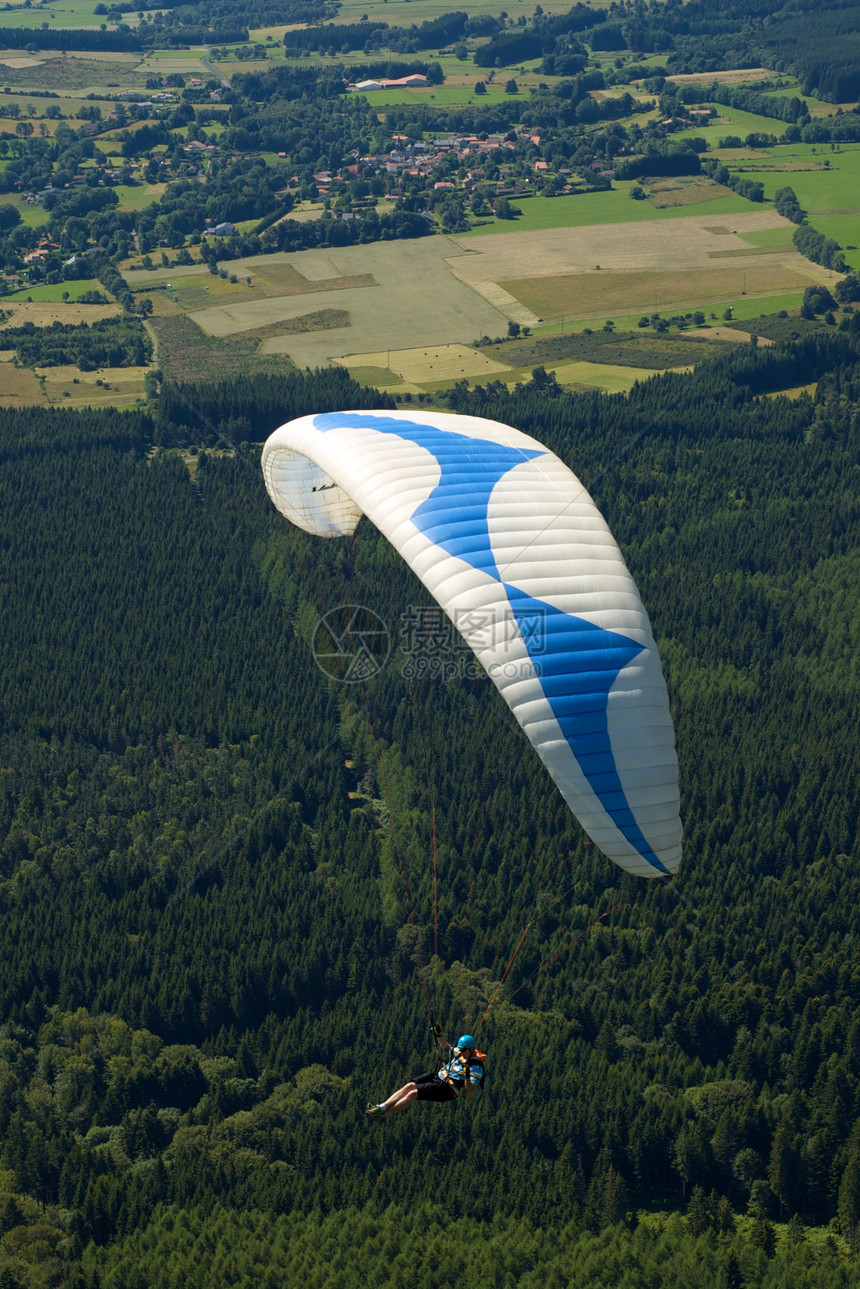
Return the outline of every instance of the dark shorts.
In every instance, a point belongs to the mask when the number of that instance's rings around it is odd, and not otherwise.
[[[413,1081],[417,1088],[417,1097],[418,1101],[446,1102],[455,1099],[457,1094],[451,1086],[439,1078],[436,1073],[426,1073],[414,1077]]]

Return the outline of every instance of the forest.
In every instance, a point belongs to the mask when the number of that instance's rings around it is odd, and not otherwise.
[[[858,521],[860,517],[860,327],[848,312],[840,323],[764,349],[752,341],[695,369],[641,381],[628,396],[566,393],[539,369],[520,386],[454,387],[450,407],[511,423],[543,440],[581,476],[613,527],[647,605],[664,662],[680,756],[686,861],[671,888],[623,876],[586,842],[491,685],[464,666],[450,635],[435,646],[452,665],[415,675],[402,625],[428,597],[366,520],[351,543],[323,543],[287,526],[269,505],[259,472],[259,444],[277,424],[308,411],[390,404],[337,369],[207,385],[165,384],[142,410],[0,412],[0,549],[2,553],[0,792],[0,1272],[3,1286],[239,1286],[457,1283],[467,1273],[495,1285],[838,1286],[856,1284],[860,1223],[860,1010],[858,1006]],[[448,1033],[477,1025],[489,1079],[478,1104],[414,1108],[390,1123],[368,1124],[363,1109],[431,1061],[427,1006],[436,1008]],[[310,643],[323,613],[358,602],[382,617],[392,637],[391,661],[362,687],[335,683],[315,666]],[[790,382],[815,389],[792,399],[776,394]],[[430,854],[440,874],[436,919]]]

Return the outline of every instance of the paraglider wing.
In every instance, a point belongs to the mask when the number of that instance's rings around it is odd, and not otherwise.
[[[350,536],[363,513],[387,537],[453,621],[501,693],[584,829],[605,854],[627,871],[650,878],[677,872],[681,855],[677,762],[666,688],[648,618],[620,552],[596,506],[574,474],[540,442],[506,425],[479,418],[434,412],[362,411],[304,416],[277,429],[264,445],[262,467],[267,489],[279,512],[308,532],[326,537]]]

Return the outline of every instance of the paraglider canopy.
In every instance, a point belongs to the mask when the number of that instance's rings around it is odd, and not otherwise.
[[[681,855],[677,762],[666,688],[647,615],[619,550],[595,504],[567,466],[538,441],[510,427],[485,419],[436,412],[350,411],[301,417],[274,431],[263,449],[262,468],[269,495],[283,515],[310,533],[327,537],[350,536],[364,513],[393,544],[460,631],[495,684],[586,832],[608,857],[629,872],[652,878],[676,873]]]

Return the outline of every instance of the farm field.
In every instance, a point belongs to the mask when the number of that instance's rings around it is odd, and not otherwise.
[[[730,309],[733,321],[742,322],[760,318],[766,309],[768,317],[780,311],[800,311],[803,295],[801,291],[752,298],[738,294],[718,302],[714,301],[698,306],[710,319],[707,330],[699,334],[712,340],[729,340],[729,336],[720,334],[721,329],[714,322]],[[545,318],[543,323],[533,328],[532,333],[537,338],[545,338],[562,334],[587,334],[603,327],[609,319],[618,330],[634,330],[643,315],[650,316],[654,311],[653,305],[630,313],[596,313],[590,317],[574,317],[568,313]],[[665,306],[658,310],[665,318],[676,312],[686,311],[687,305],[683,310]],[[697,333],[686,331],[685,336]]]
[[[452,11],[448,0],[421,0],[420,17],[416,17],[415,7],[411,0],[386,0],[384,9],[378,4],[362,3],[358,0],[344,0],[334,21],[336,25],[358,23],[363,13],[384,19],[390,25],[409,25],[434,19]],[[505,7],[509,17],[515,20],[521,16],[530,20],[534,12],[534,4],[527,0],[511,0]],[[499,11],[498,0],[472,0],[467,9],[471,16],[488,13],[496,16]],[[545,13],[566,13],[571,7],[570,0],[548,0],[542,7]],[[584,0],[593,7],[600,7],[598,0]]]
[[[67,303],[47,300],[27,302],[26,296],[34,293],[28,291],[4,298],[2,307],[10,316],[0,324],[0,346],[2,346],[3,330],[10,327],[19,327],[30,321],[37,327],[48,326],[55,321],[70,324],[92,323],[101,319],[118,316],[121,311],[119,304],[113,303],[104,305]]]
[[[62,96],[64,91],[69,91],[78,98],[89,93],[107,94],[116,89],[144,89],[146,71],[137,54],[113,53],[103,56],[96,52],[70,53],[64,58],[60,51],[43,51],[32,57],[19,57],[19,51],[11,51],[5,56],[1,79],[6,86],[30,89],[51,89]]]
[[[717,118],[711,118],[707,125],[698,125],[686,130],[674,132],[673,138],[680,139],[695,137],[705,137],[715,146],[720,137],[730,134],[739,134],[743,136],[753,132],[765,133],[781,137],[787,128],[789,123],[722,104],[712,103],[718,114]]]
[[[516,68],[504,68],[506,75],[493,82],[487,82],[485,69],[475,67],[471,72],[456,78],[460,83],[449,83],[434,87],[420,87],[413,90],[401,88],[369,91],[362,94],[371,106],[378,108],[411,104],[429,101],[440,107],[458,107],[467,106],[486,107],[501,100],[528,99],[528,84]],[[511,78],[525,81],[517,94],[508,94],[505,90],[505,82]],[[475,84],[480,80],[486,85],[486,92],[482,95],[475,94]]]
[[[730,169],[741,171],[746,177],[763,182],[766,197],[770,199],[780,187],[789,186],[793,188],[801,205],[808,213],[809,221],[816,229],[837,241],[845,250],[845,259],[853,269],[860,266],[860,204],[860,145],[840,145],[832,151],[820,145],[795,144],[764,152],[755,160],[745,160],[741,165],[732,165],[730,156],[724,157]]]
[[[31,300],[35,303],[42,302],[62,303],[65,309],[75,304],[85,291],[99,291],[109,299],[110,295],[96,278],[89,279],[79,279],[48,285],[26,287],[5,297],[3,304],[5,308],[12,303],[19,303]],[[63,293],[68,293],[69,301],[63,301]]]
[[[407,334],[414,346],[438,344],[441,338],[468,344],[483,334],[504,334],[509,318],[452,274],[447,265],[467,254],[451,238],[439,236],[408,243],[392,242],[261,257],[231,263],[230,269],[238,275],[274,272],[279,263],[291,293],[242,303],[215,305],[189,315],[209,336],[226,337],[335,307],[348,313],[349,323],[338,328],[294,336],[273,336],[263,342],[261,353],[287,353],[299,365],[325,365],[334,358],[390,347],[400,349]],[[304,280],[308,287],[302,294],[295,293],[295,286]],[[343,289],[330,289],[339,280]]]
[[[340,363],[359,381],[380,386],[393,394],[437,393],[464,379],[470,386],[498,380],[510,387],[529,380],[535,363],[516,364],[517,347],[514,343],[509,346],[500,346],[498,352],[510,355],[508,362],[490,355],[486,349],[477,349],[457,344],[431,346],[389,351],[375,351],[340,359]],[[609,392],[628,392],[636,382],[648,378],[656,369],[665,370],[665,364],[628,366],[611,361],[604,362],[567,358],[562,352],[555,361],[548,360],[541,365],[554,372],[559,383],[575,389],[599,389]],[[697,348],[699,358],[707,357],[712,347],[700,344]]]
[[[756,247],[779,247],[792,248],[792,242],[793,226],[763,229],[750,231],[741,235],[742,240]]]
[[[735,69],[717,71],[676,74],[666,77],[668,81],[680,85],[689,84],[702,85],[709,85],[715,82],[727,84],[744,84],[771,78],[775,74],[770,70],[763,67]],[[655,56],[655,61],[660,62],[659,56]]]
[[[793,226],[771,209],[744,204],[725,221],[699,214],[638,224],[633,237],[629,223],[538,230],[524,237],[519,228],[487,238],[437,236],[412,243],[387,243],[256,257],[226,264],[236,282],[202,271],[198,264],[127,273],[136,292],[171,284],[171,290],[152,289],[155,330],[186,315],[184,329],[165,332],[159,362],[169,353],[178,364],[187,349],[221,341],[225,356],[234,344],[257,361],[290,359],[300,366],[320,366],[337,360],[405,388],[428,388],[430,382],[502,378],[498,350],[463,351],[481,336],[505,336],[509,320],[535,329],[536,336],[600,328],[608,318],[618,327],[635,328],[642,313],[701,310],[721,317],[729,307],[736,321],[799,306],[805,286],[835,277],[801,257],[789,242]],[[568,381],[610,387],[602,375],[569,370]],[[413,363],[444,344],[446,357],[426,358],[433,368],[418,379]],[[624,355],[611,354],[601,365],[627,366]],[[566,355],[563,363],[591,361],[590,356]],[[696,359],[685,356],[670,365],[679,366]]]
[[[814,118],[828,116],[842,108],[843,111],[849,111],[856,107],[856,103],[850,102],[839,104],[831,103],[800,93],[799,85],[794,86],[765,92],[774,97],[799,98],[804,104],[810,116]]]
[[[149,369],[145,367],[112,368],[83,372],[74,366],[39,367],[35,369],[13,366],[14,351],[0,349],[0,407],[17,407],[59,405],[66,407],[101,406],[126,406],[144,398],[144,378]]]
[[[607,273],[507,280],[499,284],[535,314],[542,316],[564,313],[570,316],[593,317],[600,308],[610,317],[619,309],[638,308],[643,311],[656,310],[703,309],[714,303],[722,303],[743,292],[744,281],[747,293],[760,298],[779,294],[792,287],[800,289],[813,283],[813,277],[780,264],[749,265],[742,271],[733,265],[722,269]]]
[[[339,364],[351,371],[374,369],[393,374],[397,382],[414,390],[423,388],[429,383],[452,382],[464,378],[482,383],[490,380],[511,378],[511,367],[490,357],[485,350],[478,350],[462,344],[441,344],[402,349],[374,351],[338,360]]]
[[[96,0],[58,0],[50,4],[35,4],[30,7],[18,5],[0,11],[0,37],[4,27],[27,27],[40,28],[46,21],[50,27],[63,28],[98,28],[102,20],[95,12]],[[123,15],[123,20],[131,25],[137,25],[136,14]]]
[[[42,380],[45,396],[49,404],[61,404],[65,407],[126,405],[144,397],[144,379],[149,367],[138,367],[102,368],[82,373],[76,366],[36,367],[36,375]]]
[[[0,349],[0,407],[22,407],[43,405],[46,401],[40,384],[34,372],[30,369],[13,366],[14,351]]]
[[[146,184],[142,183],[133,185],[117,185],[114,190],[117,195],[120,209],[132,211],[142,210],[160,199],[166,188],[167,184]]]
[[[627,316],[634,308],[653,310],[683,304],[703,308],[712,300],[727,301],[735,295],[761,296],[801,291],[813,281],[831,280],[832,276],[805,260],[790,245],[760,258],[757,248],[743,241],[743,233],[790,230],[794,227],[771,210],[756,210],[746,202],[746,213],[733,215],[730,223],[713,223],[709,216],[694,215],[668,224],[654,223],[638,226],[634,237],[626,224],[600,224],[585,228],[544,230],[523,238],[519,233],[499,234],[490,239],[455,238],[476,253],[450,262],[451,271],[520,323],[535,326],[542,317],[565,314],[585,318],[614,316],[616,310]],[[715,265],[714,258],[726,259],[726,264]],[[527,312],[517,313],[517,302]]]
[[[74,117],[77,112],[86,102],[83,98],[63,96],[60,100],[52,95],[39,96],[28,93],[26,97],[22,96],[17,100],[22,113],[31,113],[30,120],[43,115],[46,109],[52,105],[58,105],[65,117]],[[19,51],[6,51],[0,54],[0,80],[3,80],[3,73],[6,69],[6,60],[16,61]],[[8,93],[4,91],[0,92],[0,102],[10,99],[15,100],[16,91],[10,89]],[[47,127],[55,123],[48,119],[43,121]],[[20,51],[24,59],[31,57]]]
[[[35,228],[47,222],[48,214],[41,205],[29,205],[21,199],[17,193],[2,193],[0,197],[0,204],[11,205],[18,211],[22,224]]]
[[[128,280],[135,291],[164,284],[165,292],[153,292],[153,305],[161,315],[205,309],[242,309],[250,303],[334,291],[355,290],[378,285],[371,274],[346,275],[340,274],[314,279],[307,278],[283,255],[258,256],[249,260],[229,262],[229,276],[225,278],[202,270],[199,265],[174,266],[128,274]],[[261,325],[282,319],[268,318]]]
[[[612,190],[553,197],[512,198],[512,204],[523,211],[512,226],[519,232],[528,232],[610,224],[642,223],[688,216],[691,210],[678,206],[657,208],[648,201],[631,201],[629,193],[634,181],[616,181]],[[719,194],[711,199],[697,202],[696,215],[729,217],[750,211],[750,202],[732,193],[725,197],[725,189],[706,180],[698,180],[709,186],[698,191]],[[497,220],[477,227],[456,237],[479,238],[498,235],[512,228],[509,222]]]

